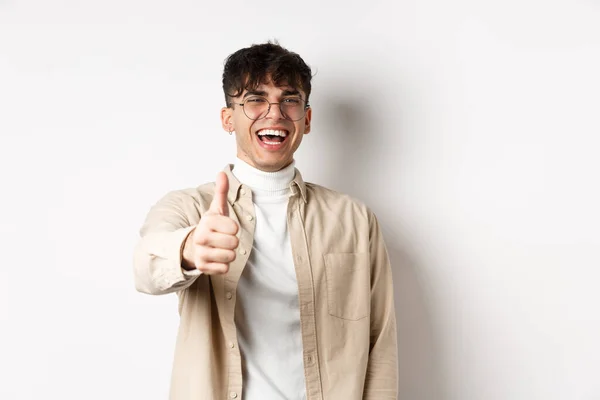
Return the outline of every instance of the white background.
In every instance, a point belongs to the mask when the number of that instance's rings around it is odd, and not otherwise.
[[[596,0],[539,0],[473,1],[413,0],[353,2],[226,2],[122,0],[84,1],[0,0],[0,261],[0,399],[166,399],[178,318],[175,295],[152,297],[134,291],[131,261],[138,230],[150,206],[169,190],[196,186],[212,179],[235,155],[234,139],[220,129],[221,77],[224,57],[240,48],[272,38],[301,55],[316,73],[313,83],[313,128],[297,154],[297,165],[306,179],[348,193],[366,202],[380,218],[393,263],[399,331],[400,400],[600,400],[600,184],[600,2]]]

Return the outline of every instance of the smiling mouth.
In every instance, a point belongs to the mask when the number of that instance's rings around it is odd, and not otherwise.
[[[286,139],[289,133],[289,132],[285,130],[275,129],[263,129],[259,131],[258,130],[257,135],[260,141],[265,144],[271,146],[278,146],[282,144]]]

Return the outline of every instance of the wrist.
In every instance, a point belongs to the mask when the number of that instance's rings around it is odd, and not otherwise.
[[[186,270],[190,271],[196,269],[194,261],[194,252],[193,239],[193,235],[195,228],[190,231],[191,232],[187,235],[182,247],[181,256],[181,267]]]

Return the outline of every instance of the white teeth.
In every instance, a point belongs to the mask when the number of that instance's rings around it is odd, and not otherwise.
[[[280,142],[273,142],[263,141],[263,143],[270,145],[279,145],[282,143]]]
[[[268,129],[264,129],[258,132],[259,137],[260,136],[268,135],[275,136],[287,137],[287,132],[282,130],[274,130]]]

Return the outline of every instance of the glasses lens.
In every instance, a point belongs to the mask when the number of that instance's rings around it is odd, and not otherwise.
[[[279,103],[280,110],[284,118],[294,121],[302,119],[305,114],[305,102],[299,97],[283,98]],[[267,99],[261,96],[252,96],[245,100],[243,108],[247,117],[254,120],[266,117],[269,111],[269,103]]]
[[[305,113],[305,105],[304,101],[300,98],[292,97],[294,98],[285,98],[281,100],[280,105],[281,112],[289,119],[293,121],[299,120],[303,118]]]
[[[265,117],[269,109],[269,103],[266,98],[259,96],[252,96],[247,99],[244,103],[243,109],[248,118],[253,119],[259,119]]]

